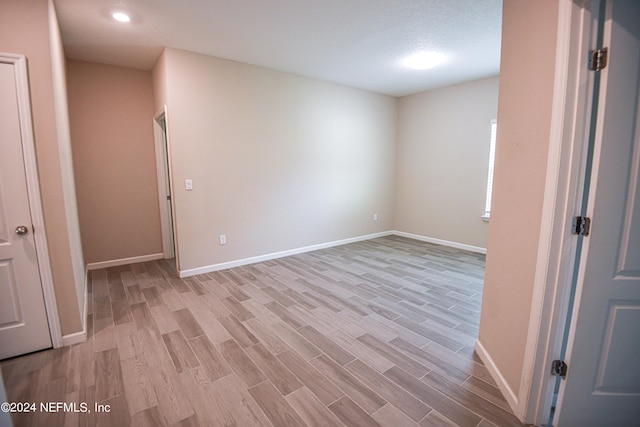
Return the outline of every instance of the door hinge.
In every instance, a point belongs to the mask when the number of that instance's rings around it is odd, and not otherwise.
[[[171,195],[167,195],[166,198],[168,201],[171,201]]]
[[[552,361],[551,370],[551,375],[556,376],[558,376],[564,379],[566,378],[568,366],[567,365],[563,360],[554,360]]]
[[[575,216],[572,223],[572,228],[571,233],[577,235],[588,236],[590,229],[590,223],[591,221],[589,217],[581,216]]]
[[[606,67],[608,59],[608,48],[605,48],[593,50],[590,51],[589,60],[589,70],[594,71],[598,71],[602,70]]]

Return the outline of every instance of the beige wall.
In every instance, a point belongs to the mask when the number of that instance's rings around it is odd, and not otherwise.
[[[484,212],[489,154],[490,120],[497,117],[498,77],[451,86],[406,97],[399,99],[397,157],[397,175],[395,223],[396,230],[478,247],[486,248],[488,224],[480,218]]]
[[[81,311],[81,321],[84,326],[85,285],[85,269],[80,231],[73,165],[66,80],[65,58],[59,26],[53,1],[49,0],[49,26],[52,67],[52,77],[54,96],[54,108],[56,123],[56,129],[61,170],[62,185],[66,217],[69,246],[77,301]]]
[[[157,113],[168,103],[166,92],[168,87],[166,63],[166,55],[165,50],[163,50],[151,72],[154,102],[154,112]]]
[[[555,63],[553,54],[556,44],[558,0],[531,2],[505,0],[503,6],[502,55],[498,112],[498,128],[493,200],[488,240],[488,249],[479,339],[514,393],[518,394],[523,365],[539,239],[549,140]]]
[[[151,72],[98,64],[74,61],[67,61],[67,72],[75,173],[80,223],[85,262],[92,263],[162,253],[162,249],[152,119],[154,114]]]
[[[186,270],[389,230],[393,228],[393,198],[395,174],[396,102],[393,98],[262,68],[168,48],[165,52],[168,108],[169,141],[172,161],[180,269]],[[193,179],[193,191],[185,191],[185,179]],[[219,234],[227,235],[227,245],[218,245]],[[372,219],[374,212],[379,215],[378,222]]]
[[[65,130],[57,128],[64,125],[64,117],[56,113],[56,90],[59,96],[61,81],[54,78],[54,67],[60,67],[62,49],[56,36],[57,28],[50,28],[50,24],[55,24],[55,18],[50,21],[48,0],[28,0],[24,1],[2,1],[0,17],[0,51],[26,55],[28,63],[30,92],[32,103],[34,134],[43,208],[56,298],[63,335],[81,331],[83,326],[80,302],[84,299],[84,280],[78,283],[77,268],[83,261],[77,257],[80,250],[73,236],[77,231],[73,212],[67,212],[72,204],[65,204],[65,192],[70,195],[68,178],[63,171],[70,156],[68,152],[68,141],[62,140]]]

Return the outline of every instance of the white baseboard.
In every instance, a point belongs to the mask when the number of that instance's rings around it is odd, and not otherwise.
[[[154,254],[132,257],[99,262],[91,263],[87,264],[87,270],[94,270],[104,268],[124,265],[163,259],[164,257],[163,253]]]
[[[179,272],[180,277],[187,277],[200,274],[256,263],[294,255],[341,245],[392,235],[393,231],[388,231],[361,236],[324,243],[278,252],[237,260],[197,268],[193,269],[183,270]]]
[[[82,329],[81,331],[65,335],[62,336],[62,346],[69,346],[86,341],[87,339],[87,327],[88,303],[89,305],[88,296],[88,288],[89,268],[85,267],[84,288],[84,298],[82,311]]]
[[[62,340],[63,346],[70,346],[79,343],[85,342],[87,340],[87,336],[86,327],[85,330],[78,332],[70,334],[64,335],[62,336]]]
[[[456,242],[439,239],[415,234],[399,231],[394,231],[393,234],[399,236],[410,238],[412,239],[426,242],[455,248],[477,253],[486,254],[487,251],[486,248],[464,244]]]
[[[520,411],[518,398],[509,385],[492,358],[480,341],[477,339],[475,346],[475,350],[478,356],[483,362],[485,366],[498,386],[508,404],[516,416],[522,421]]]

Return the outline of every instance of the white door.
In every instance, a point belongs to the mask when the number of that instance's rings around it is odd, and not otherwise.
[[[609,63],[602,74],[592,186],[589,196],[589,215],[592,220],[591,233],[586,239],[576,296],[576,312],[573,316],[567,355],[568,370],[566,379],[561,386],[555,425],[559,427],[618,426],[640,426],[640,135],[640,2],[636,0],[607,0],[604,33],[604,46],[609,47]]]
[[[35,245],[25,170],[25,159],[22,145],[31,141],[22,141],[20,109],[18,104],[17,73],[22,72],[26,74],[26,68],[17,66],[17,61],[5,61],[0,57],[0,359],[6,358],[50,347],[52,343],[47,318]],[[22,111],[31,111],[23,108]]]

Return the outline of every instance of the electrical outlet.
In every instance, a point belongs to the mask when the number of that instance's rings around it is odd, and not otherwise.
[[[219,236],[219,241],[220,245],[226,245],[227,241],[226,240],[226,234],[225,236],[224,234]]]
[[[373,215],[373,221],[377,221],[378,219],[378,215],[379,214],[375,213]]]

